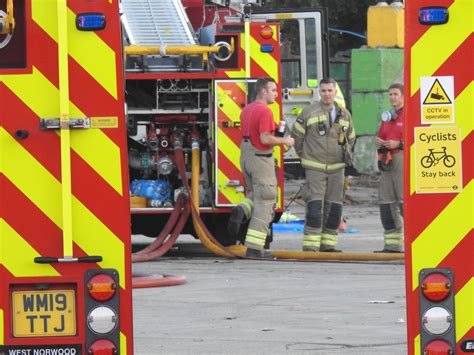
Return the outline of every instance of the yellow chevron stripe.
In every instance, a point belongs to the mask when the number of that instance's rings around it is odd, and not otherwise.
[[[277,41],[278,28],[277,27],[272,25],[273,26],[268,26],[272,28],[273,32],[272,39],[275,41]]]
[[[61,201],[61,187],[60,182],[45,169],[37,160],[0,126],[0,145],[5,156],[15,157],[15,159],[3,159],[0,167],[0,171],[41,210],[59,227],[61,227],[62,221],[61,212],[62,208]],[[29,174],[24,174],[26,170]],[[41,189],[37,188],[41,185]]]
[[[218,126],[217,139],[219,149],[226,154],[227,157],[234,157],[234,160],[229,159],[240,172],[239,156],[240,158],[240,149]],[[237,105],[233,99],[219,86],[217,87],[218,93],[218,99],[220,104],[222,104],[221,111],[233,122],[239,122],[240,120],[241,107]],[[229,179],[219,167],[217,180],[218,180],[219,191],[232,203],[237,203],[244,197],[242,193],[237,192],[234,187],[227,187],[226,183]]]
[[[436,268],[439,264],[468,233],[473,227],[472,214],[470,217],[468,211],[473,211],[470,208],[474,191],[474,183],[472,180],[459,195],[457,195],[425,230],[420,234],[412,244],[412,289],[415,290],[418,286],[418,274],[422,268]]]
[[[219,85],[217,88],[218,92],[217,94],[219,105],[223,105],[220,108],[229,119],[233,122],[240,122],[240,116],[242,109],[232,98],[231,96],[227,94],[225,90],[224,91]]]
[[[267,106],[272,110],[274,118],[274,119],[276,123],[279,123],[280,119],[280,107],[277,102],[275,102]]]
[[[282,208],[283,206],[282,190],[280,186],[281,185],[278,185],[277,192],[278,199],[277,202],[277,208]]]
[[[120,275],[125,275],[125,247],[123,242],[112,232],[76,198],[73,197],[72,205],[73,211],[73,220],[77,221],[74,225],[74,234],[73,239],[75,243],[89,255],[98,255],[103,257],[103,261],[98,264],[104,268],[116,268]],[[125,288],[125,277],[121,277],[119,281],[122,288]]]
[[[432,76],[438,69],[456,50],[468,37],[473,31],[473,24],[472,17],[473,9],[472,0],[456,0],[449,8],[449,22],[442,26],[431,26],[427,31],[411,48],[411,97],[419,90],[421,76]],[[430,53],[436,53],[436,55],[430,55]]]
[[[123,355],[127,355],[127,340],[125,335],[121,332],[120,333],[120,354]]]
[[[472,120],[473,114],[473,106],[472,97],[474,97],[474,82],[470,81],[472,82],[457,96],[455,100],[456,114],[456,125],[461,127],[462,139],[466,138],[470,133],[473,129],[474,125],[474,121]],[[415,193],[415,161],[416,163],[414,148],[414,143],[410,147],[410,171],[414,172],[410,174],[410,194]]]
[[[245,78],[246,74],[245,70],[243,69],[241,69],[237,71],[225,71],[225,74],[230,78]]]
[[[0,234],[1,238],[0,243],[1,247],[0,262],[4,267],[16,277],[52,276],[58,276],[60,275],[50,264],[35,264],[33,258],[42,256],[29,244],[2,218],[0,218]]]
[[[414,342],[414,355],[421,355],[421,339],[419,334],[415,337]]]
[[[279,79],[278,64],[277,60],[273,57],[271,53],[262,53],[260,47],[262,45],[251,36],[250,35],[250,53],[251,57],[268,75],[268,76],[272,78],[278,83]]]
[[[117,99],[117,79],[116,54],[94,31],[77,31],[75,25],[75,20],[76,16],[70,9],[68,12],[69,30],[68,32],[70,45],[69,46],[69,54],[115,99]]]
[[[240,165],[239,161],[240,153],[240,148],[225,134],[219,128],[218,133],[218,146],[220,151],[225,153],[226,156],[233,165],[240,171]],[[232,203],[237,203],[244,197],[242,193],[236,191],[235,187],[227,187],[226,184],[229,179],[221,168],[219,166],[218,173],[218,181],[219,191]],[[240,182],[243,184],[243,181]]]
[[[461,126],[462,138],[463,140],[472,131],[474,126],[473,113],[474,82],[473,81],[467,86],[463,92],[458,95],[455,100],[456,114],[456,125]]]
[[[232,204],[236,204],[240,201],[245,197],[244,193],[239,192],[238,193],[234,187],[226,187],[226,183],[229,179],[221,169],[219,169],[218,172],[218,180],[219,192],[221,192]]]
[[[122,195],[122,182],[120,148],[99,129],[90,129],[88,130],[75,130],[71,132],[71,148],[80,156],[120,195]],[[59,117],[59,92],[55,86],[34,66],[32,74],[24,75],[0,75],[0,80],[22,100],[35,114],[41,118]],[[85,117],[85,115],[70,101],[70,113],[71,117]],[[102,154],[96,154],[99,150]]]
[[[75,60],[115,99],[117,99],[116,64],[116,53],[92,31],[77,31],[75,24],[75,15],[72,11],[68,9],[68,32],[70,44],[68,50],[69,55]],[[50,1],[44,2],[32,2],[32,18],[54,41],[58,42],[57,13],[55,2]]]
[[[245,95],[248,95],[248,87],[246,82],[245,82],[239,81],[241,82],[236,82],[235,85],[237,85],[242,91],[243,93],[244,91]]]
[[[5,156],[14,156],[15,160],[2,160],[0,171],[40,209],[54,223],[62,229],[61,208],[61,184],[27,151],[0,126],[0,145]],[[89,255],[101,255],[104,260],[99,264],[105,268],[116,268],[121,275],[125,275],[124,245],[122,241],[115,235],[73,195],[72,202],[72,215],[74,228],[73,235],[73,241]],[[125,281],[122,277],[119,284],[124,287]],[[30,174],[23,174],[26,170]],[[36,177],[31,180],[31,176]],[[39,190],[38,186],[43,186]]]
[[[474,326],[474,278],[471,278],[464,286],[455,296],[455,311],[456,333],[456,342],[463,338],[468,331]]]
[[[229,137],[220,130],[218,132],[218,146],[220,151],[224,153],[228,160],[232,162],[235,167],[240,171],[240,147],[235,144]]]

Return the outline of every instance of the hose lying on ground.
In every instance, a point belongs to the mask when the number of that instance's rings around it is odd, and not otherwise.
[[[180,285],[186,283],[186,278],[182,276],[164,275],[156,274],[148,275],[140,274],[136,274],[138,275],[133,275],[132,280],[132,288],[141,288],[160,287]]]

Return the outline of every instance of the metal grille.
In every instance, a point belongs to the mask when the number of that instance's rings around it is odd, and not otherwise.
[[[130,44],[143,46],[170,45],[187,45],[196,44],[191,29],[188,19],[180,0],[123,0],[121,4],[122,12],[122,22]]]

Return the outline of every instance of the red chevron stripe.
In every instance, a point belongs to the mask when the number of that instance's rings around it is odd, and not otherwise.
[[[462,144],[462,151],[463,161],[466,161],[466,157],[472,156],[471,155],[473,151],[474,153],[474,132],[472,131],[471,131],[468,136],[465,137]],[[473,164],[464,164],[463,167],[463,186],[466,186],[473,178],[474,180],[474,168]]]
[[[456,346],[457,352],[455,353],[460,354],[466,353],[465,352],[461,350],[461,345],[464,340],[468,340],[468,338],[471,342],[473,338],[474,340],[474,327],[471,327],[469,331],[457,342]]]
[[[229,82],[221,81],[223,82],[219,82],[218,86],[223,90],[226,91],[230,91],[232,92],[232,96],[236,96],[240,99],[243,99],[245,103],[245,99],[247,95],[245,91],[235,82]]]
[[[431,26],[414,26],[410,24],[418,23],[418,11],[409,10],[411,11],[405,10],[405,25],[407,29],[405,32],[409,34],[406,37],[405,48],[411,48],[426,32]],[[438,0],[436,6],[443,6],[447,7],[451,6],[454,2],[454,0]],[[420,3],[419,5],[415,5],[417,9],[423,7],[423,4]]]
[[[238,178],[242,179],[242,174],[239,168],[240,166],[239,160],[239,156],[233,157],[232,156],[233,160],[230,160],[228,156],[226,153],[219,150],[218,154],[219,164],[219,169],[230,179],[234,179]]]
[[[115,208],[124,204],[123,197],[117,194],[103,178],[75,153],[72,151],[71,158],[73,163],[72,176],[72,191],[75,197],[79,199],[83,204],[115,234],[120,237],[128,238],[130,233],[130,216],[129,211],[123,208]],[[123,188],[123,195],[127,198],[129,189],[127,179],[122,178]],[[126,157],[122,156],[122,161],[126,161]],[[122,173],[122,176],[127,176],[127,173]],[[121,154],[124,155],[124,150]]]
[[[468,267],[466,267],[466,260],[471,260],[474,240],[474,232],[471,230],[463,239],[437,267],[442,268],[451,268],[454,275],[454,291],[456,295],[470,280],[472,276],[472,270]],[[407,289],[407,309],[411,309],[413,311],[419,312],[419,288],[412,291]],[[410,334],[419,334],[420,330],[418,321],[409,321],[408,324]],[[411,269],[407,268],[411,266],[408,262],[406,271],[407,285],[412,285],[412,273]],[[406,260],[412,260],[411,253],[407,250]],[[416,314],[412,314],[413,319],[419,319],[418,313]]]
[[[218,123],[219,127],[218,129],[224,134],[238,147],[239,147],[242,139],[242,134],[240,129],[232,128],[223,128],[222,125],[224,122],[228,122],[229,124],[233,121],[219,108],[218,115]]]
[[[231,203],[219,190],[218,194],[218,198],[219,204],[231,204]]]
[[[121,75],[117,80],[117,85],[118,99],[116,100],[85,70],[71,57],[69,57],[69,75],[70,99],[77,106],[88,116],[116,116],[116,112],[123,112],[124,90]],[[32,29],[35,41],[31,41],[32,54],[31,59],[32,63],[47,77],[50,82],[58,88],[59,84],[57,44],[40,26],[33,22]],[[111,48],[119,48],[120,53],[116,56],[116,62],[117,68],[121,67],[121,44],[119,35],[111,31],[114,28],[119,28],[120,26],[114,23],[120,21],[114,12],[115,6],[105,0],[101,0],[100,4],[87,2],[71,2],[70,7],[75,13],[88,12],[99,12],[96,8],[105,8],[102,12],[106,14],[107,18],[107,26],[105,30],[96,32],[107,45]],[[119,117],[119,129],[104,129],[103,132],[114,142],[119,145],[123,144],[123,138],[120,133],[122,127],[125,123],[123,118]],[[44,53],[51,53],[46,57]]]
[[[451,194],[446,193],[442,194],[414,194],[405,199],[407,209],[411,211],[422,210],[422,213],[408,214],[404,217],[407,221],[405,226],[408,236],[413,236],[410,242],[413,242],[438,216],[452,201],[459,194]],[[470,155],[474,148],[474,135],[472,132],[462,141],[462,155],[465,157]],[[470,164],[463,164],[463,186],[466,186],[474,177],[474,167]],[[429,209],[424,207],[429,206]]]
[[[31,49],[31,62],[43,75],[47,77],[50,82],[57,88],[59,87],[58,59],[57,48],[57,44],[36,22],[32,21],[32,35],[35,40],[29,42]],[[52,54],[46,57],[44,53],[50,53]]]
[[[474,74],[472,70],[469,70],[467,66],[459,65],[459,63],[468,62],[472,62],[473,54],[472,48],[474,47],[474,35],[472,32],[471,34],[442,65],[435,73],[434,76],[455,76],[454,87],[455,95],[456,97],[466,89],[466,88],[474,78]]]
[[[252,77],[258,78],[259,77],[270,77],[270,74],[256,62],[255,61],[252,57],[251,59],[251,66],[252,70],[251,71]]]
[[[129,233],[129,216],[127,211],[120,212],[121,216],[117,216],[114,206],[119,206],[123,204],[122,198],[96,172],[73,151],[71,151],[72,179],[73,194],[115,234],[126,238]],[[5,128],[13,137],[15,130],[20,128],[30,130],[30,138],[20,141],[24,148],[28,150],[35,158],[42,165],[60,182],[60,138],[54,131],[39,131],[38,117],[7,88],[5,88],[4,95],[10,104],[4,108],[6,117],[22,117],[21,126],[13,124],[14,120],[5,120]],[[127,173],[122,171],[123,177],[123,195],[128,195],[128,188],[125,177]],[[121,161],[126,161],[126,151],[122,150]],[[125,164],[122,170],[126,170]],[[91,195],[91,191],[96,192]]]
[[[7,178],[0,174],[0,183],[3,188],[3,192],[5,197],[5,201],[15,201],[16,205],[21,206],[21,212],[14,208],[3,208],[2,215],[6,222],[29,244],[42,256],[62,257],[63,254],[62,247],[62,231],[14,185]],[[61,274],[69,273],[69,269],[71,268],[71,264],[63,263],[65,264],[50,264]],[[75,256],[84,256],[88,255],[80,248],[75,243],[73,251]],[[24,223],[27,216],[29,223]]]
[[[39,117],[13,93],[10,89],[0,82],[0,91],[8,105],[2,105],[4,118],[2,121],[4,129],[13,137],[15,136],[15,131],[19,129],[27,130],[30,134],[29,139],[18,141],[31,155],[43,165],[48,167],[49,172],[59,181],[61,176],[60,159],[60,148],[59,139],[56,133],[52,131],[42,131],[39,127]],[[46,143],[48,149],[44,148]]]
[[[443,268],[451,268],[454,274],[455,281],[454,286],[454,292],[457,293],[464,287],[466,283],[470,281],[473,271],[472,267],[468,268],[465,261],[472,260],[472,254],[474,249],[474,232],[471,228],[471,231],[465,236],[461,242],[456,245],[456,246],[438,266],[438,267]]]
[[[453,194],[442,194],[428,195],[415,194],[404,199],[408,206],[412,205],[414,209],[418,206],[423,206],[428,202],[430,209],[416,216],[416,223],[407,223],[407,229],[413,232],[407,234],[418,236],[439,214],[449,202],[457,195]],[[472,53],[471,49],[474,44],[474,35],[470,35],[462,44],[438,70],[434,75],[436,76],[453,75],[456,77],[455,86],[455,95],[457,96],[463,92],[472,80],[472,75],[465,75],[467,68],[456,64],[461,62],[466,58],[472,57]],[[473,138],[472,131],[471,134],[463,140],[462,147],[462,152],[463,156],[467,156],[472,152]],[[463,169],[463,183],[465,187],[474,176],[474,168],[468,164],[464,164]],[[407,142],[414,142],[414,130],[406,130]],[[412,103],[418,103],[420,99],[420,92],[418,91],[412,101]],[[408,220],[415,217],[407,216]],[[414,112],[419,112],[418,107]],[[406,169],[410,168],[406,165]]]
[[[70,99],[87,117],[96,116],[116,116],[116,112],[123,112],[123,101],[116,100],[81,66],[71,57],[69,57],[70,89]],[[102,129],[102,132],[108,136],[116,145],[123,145],[123,136],[121,126],[125,124],[123,117],[119,117],[119,129]],[[119,98],[123,98],[122,93]],[[121,86],[117,87],[120,91]]]
[[[90,1],[76,1],[70,0],[66,3],[69,9],[76,14],[85,13],[103,13],[106,17],[106,27],[100,31],[95,31],[95,34],[111,48],[121,48],[120,35],[113,30],[121,28],[119,17],[116,12],[117,5],[114,1],[110,2],[106,0]]]

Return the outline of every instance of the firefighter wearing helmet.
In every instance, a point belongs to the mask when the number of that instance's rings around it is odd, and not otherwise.
[[[325,78],[319,83],[320,101],[305,107],[292,127],[291,136],[295,138],[295,149],[300,158],[306,174],[306,182],[302,190],[302,196],[306,203],[306,216],[304,230],[303,251],[321,252],[335,252],[337,243],[337,230],[342,216],[344,181],[344,168],[352,163],[352,149],[355,139],[355,133],[350,112],[335,102],[337,94],[337,82],[331,78]]]

